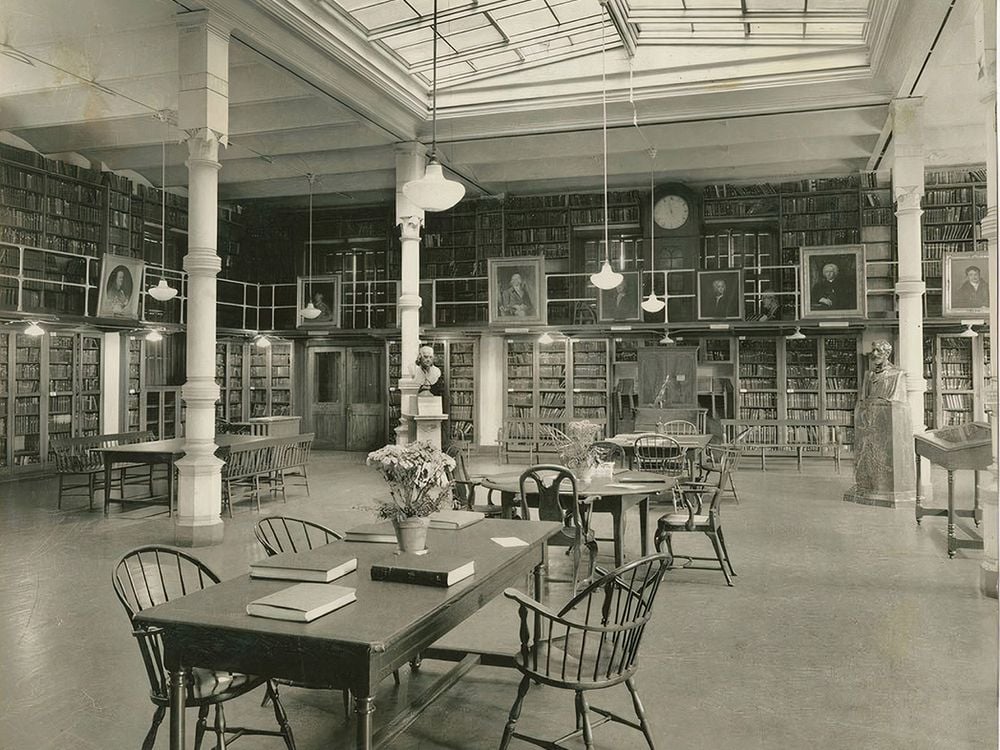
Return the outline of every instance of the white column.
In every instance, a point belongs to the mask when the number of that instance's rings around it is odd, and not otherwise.
[[[404,444],[415,438],[416,430],[412,417],[416,410],[417,386],[409,376],[416,359],[419,345],[419,315],[421,304],[419,285],[420,232],[425,212],[408,200],[402,190],[404,184],[411,179],[419,179],[423,174],[425,161],[426,147],[417,142],[396,144],[396,222],[400,229],[401,251],[401,278],[399,304],[401,339],[401,376],[398,384],[401,398],[401,416],[396,439],[397,443]]]
[[[913,430],[916,434],[927,430],[924,420],[924,398],[926,383],[923,374],[923,298],[926,289],[922,274],[921,251],[921,202],[924,192],[924,148],[922,98],[894,99],[891,106],[893,122],[894,159],[893,168],[893,187],[896,210],[898,277],[895,289],[898,300],[899,343],[896,362],[907,374],[907,390]],[[921,487],[916,490],[926,498],[930,497],[930,466],[921,458]]]
[[[230,28],[219,26],[209,12],[203,11],[184,15],[180,21],[180,90],[179,124],[188,134],[188,251],[183,266],[188,275],[187,319],[187,377],[181,393],[186,406],[185,456],[178,461],[178,508],[174,538],[180,545],[197,546],[221,543],[224,532],[221,517],[221,462],[215,455],[215,405],[220,393],[215,378],[217,276],[222,267],[217,251],[219,144],[225,144],[228,131],[228,53]]]
[[[998,466],[995,460],[998,454],[997,371],[998,291],[996,281],[998,277],[998,219],[997,196],[998,184],[997,149],[996,0],[982,0],[976,10],[976,41],[981,99],[988,113],[984,125],[985,147],[987,171],[987,212],[981,223],[982,238],[988,241],[989,265],[989,277],[992,288],[989,322],[992,348],[990,371],[992,387],[984,396],[992,432],[992,454],[994,461],[984,479],[981,497],[983,514],[982,523],[984,550],[980,573],[980,589],[983,594],[994,598],[998,597],[998,506]]]

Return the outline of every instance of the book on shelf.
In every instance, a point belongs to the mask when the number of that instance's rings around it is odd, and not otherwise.
[[[299,583],[249,603],[246,607],[247,615],[297,622],[310,622],[356,600],[356,590],[353,588],[323,583]]]
[[[345,541],[354,542],[396,543],[397,539],[394,526],[390,520],[359,525],[346,531],[345,536]]]
[[[430,515],[430,528],[435,529],[444,529],[448,530],[461,529],[480,521],[485,517],[485,513],[474,511],[445,509],[435,512]]]
[[[250,563],[250,577],[310,582],[327,583],[350,573],[357,569],[357,557],[340,551],[340,545],[333,544],[319,547],[292,555],[283,555],[276,557],[270,557]]]
[[[371,580],[433,586],[448,587],[474,574],[474,561],[447,555],[431,552],[424,555],[409,553],[403,553],[386,562],[373,564],[371,568]]]

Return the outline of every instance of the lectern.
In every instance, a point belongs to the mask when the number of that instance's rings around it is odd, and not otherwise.
[[[974,422],[944,428],[915,435],[916,469],[917,491],[915,517],[919,526],[923,516],[947,516],[948,556],[952,559],[959,548],[983,549],[983,539],[974,533],[970,539],[957,539],[955,532],[955,517],[972,518],[978,527],[982,519],[979,503],[979,471],[987,469],[992,462],[990,425],[984,423]],[[930,509],[922,507],[920,457],[926,458],[929,462],[944,467],[947,472],[948,500],[947,509]],[[973,510],[956,509],[954,502],[954,471],[962,469],[974,471]]]

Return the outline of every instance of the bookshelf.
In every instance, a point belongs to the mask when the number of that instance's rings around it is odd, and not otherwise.
[[[858,176],[805,179],[781,184],[780,219],[782,260],[787,263],[797,263],[799,247],[851,244],[860,242],[859,211],[860,207],[859,190],[860,180]]]
[[[784,339],[785,345],[785,410],[786,418],[792,420],[815,420],[820,418],[820,397],[819,340],[813,336],[805,339],[795,340]]]
[[[293,406],[292,385],[292,344],[288,342],[273,342],[270,348],[269,377],[269,411],[268,416],[291,416]]]
[[[183,420],[180,388],[174,387],[157,387],[146,388],[142,395],[144,425],[142,429],[151,431],[155,439],[170,439],[183,436]]]
[[[401,343],[398,339],[385,341],[386,351],[385,361],[387,370],[386,375],[387,398],[386,403],[386,439],[390,444],[395,442],[395,430],[400,421],[401,407],[401,400],[398,381],[402,374],[401,357]]]
[[[535,196],[510,196],[504,202],[504,241],[503,256],[542,256],[549,260],[568,259],[570,254],[569,196],[562,194]]]
[[[895,243],[895,219],[891,186],[887,178],[883,178],[876,172],[862,172],[860,176],[860,199],[861,211],[860,238],[865,247],[866,269],[867,318],[896,318],[895,284],[898,276]]]
[[[434,280],[435,290],[435,325],[486,325],[488,321],[488,280],[484,277],[479,278],[449,278]]]
[[[508,339],[505,343],[505,365],[503,421],[504,436],[512,447],[520,443],[528,443],[534,445],[537,441],[537,432],[536,425],[540,413],[536,388],[536,371],[539,376],[543,370],[550,376],[558,369],[547,365],[543,368],[540,361],[537,370],[535,366],[537,342],[531,339]],[[558,377],[553,379],[558,383]]]
[[[861,370],[859,343],[858,337],[854,335],[844,336],[826,336],[821,339],[822,349],[821,371],[823,372],[821,401],[824,405],[823,413],[819,417],[846,426],[841,432],[841,440],[848,445],[854,445],[854,413],[860,384],[859,377]]]
[[[216,345],[216,381],[220,388],[220,397],[216,405],[217,418],[232,422],[244,421],[246,413],[247,394],[246,390],[247,378],[244,365],[248,360],[246,353],[248,344],[237,341],[219,341]]]
[[[13,377],[12,381],[13,419],[11,462],[14,468],[41,463],[44,456],[42,445],[43,422],[47,405],[42,396],[42,383],[48,379],[46,370],[44,337],[34,337],[15,333],[14,340]]]
[[[459,204],[447,212],[431,212],[426,215],[420,256],[421,278],[469,277],[477,275],[479,265],[477,259],[477,226],[476,205],[473,201]]]
[[[739,337],[737,349],[738,397],[738,418],[746,420],[779,418],[778,382],[779,382],[777,340],[773,338],[757,337]],[[776,436],[769,439],[762,435],[762,442],[776,442]],[[767,426],[757,432],[763,432],[773,429]]]
[[[938,334],[935,339],[935,426],[942,427],[974,421],[977,413],[982,408],[977,409],[977,403],[980,399],[976,386],[977,379],[976,374],[982,363],[981,351],[977,351],[979,339]]]
[[[586,420],[601,425],[601,435],[609,435],[609,416],[608,409],[611,402],[610,391],[610,360],[609,343],[607,339],[573,339],[571,346],[571,416],[573,421]]]
[[[925,297],[925,317],[940,317],[942,310],[942,256],[947,253],[969,253],[984,249],[979,224],[986,211],[986,169],[957,169],[927,172],[925,176],[925,190],[922,202],[922,253],[923,275],[928,288]]]
[[[243,359],[247,366],[245,380],[248,389],[241,394],[242,403],[247,404],[250,418],[268,416],[286,416],[291,414],[294,408],[293,385],[292,342],[273,341],[269,347],[263,348],[251,344],[245,345]],[[234,391],[230,391],[230,398],[234,398]]]
[[[924,425],[929,430],[936,428],[935,419],[935,394],[936,386],[934,374],[935,341],[933,336],[924,336],[922,343],[923,365],[923,377],[925,381],[926,389],[924,393]]]
[[[447,340],[446,345],[446,366],[451,440],[465,444],[476,444],[478,440],[475,417],[477,386],[478,345],[476,340]]]
[[[9,467],[8,450],[9,409],[10,401],[9,395],[10,381],[10,335],[6,333],[0,333],[0,471],[4,471]]]

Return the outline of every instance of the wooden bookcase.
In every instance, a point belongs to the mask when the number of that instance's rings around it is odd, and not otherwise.
[[[292,383],[292,342],[273,341],[269,347],[262,348],[252,344],[247,344],[243,359],[248,361],[248,390],[245,394],[250,418],[268,416],[286,416],[291,414],[294,407]]]
[[[780,219],[782,260],[787,263],[799,263],[798,249],[804,247],[860,243],[859,188],[860,179],[856,176],[824,178],[806,179],[781,184],[781,214]]]
[[[927,286],[925,298],[925,317],[940,317],[942,310],[942,256],[947,253],[968,253],[985,250],[979,224],[986,211],[986,169],[957,169],[953,170],[926,172],[925,177],[925,190],[922,202],[922,250],[923,276]]]
[[[102,341],[100,335],[72,333],[52,333],[37,337],[12,333],[0,335],[0,470],[37,469],[50,460],[51,437],[60,436],[73,437],[97,434],[101,429],[101,375]]]
[[[860,366],[859,339],[857,335],[845,334],[791,340],[781,337],[739,337],[737,349],[737,418],[741,420],[763,420],[784,419],[796,421],[826,420],[845,425],[840,438],[847,445],[853,444],[853,417],[858,394]],[[778,436],[764,434],[773,427],[764,426],[753,440],[774,445]]]
[[[861,218],[861,242],[865,245],[867,306],[867,318],[896,318],[896,300],[894,288],[898,275],[895,244],[895,220],[891,185],[874,172],[862,172],[860,192]]]
[[[248,345],[243,342],[221,341],[216,343],[216,380],[220,388],[220,398],[216,405],[216,413],[218,418],[233,422],[245,421],[247,412],[247,380],[246,365],[248,361],[247,352]]]
[[[609,429],[610,379],[610,355],[608,339],[559,339],[547,344],[532,338],[507,339],[505,348],[504,427],[506,438],[513,443],[509,451],[518,452],[517,443],[537,445],[545,442],[545,426],[565,431],[567,422],[585,419],[600,425],[605,435]]]
[[[928,389],[925,393],[925,420],[931,429],[985,419],[985,390],[988,384],[988,366],[990,354],[989,338],[986,334],[974,338],[957,336],[953,334],[933,334],[924,338],[924,376],[928,384]]]
[[[446,212],[431,212],[427,214],[423,235],[420,257],[421,265],[421,278],[448,278],[477,276],[479,269],[477,257],[477,219],[475,202],[463,202]]]
[[[488,280],[484,277],[477,278],[447,278],[434,280],[434,315],[435,325],[486,325],[488,321]]]

